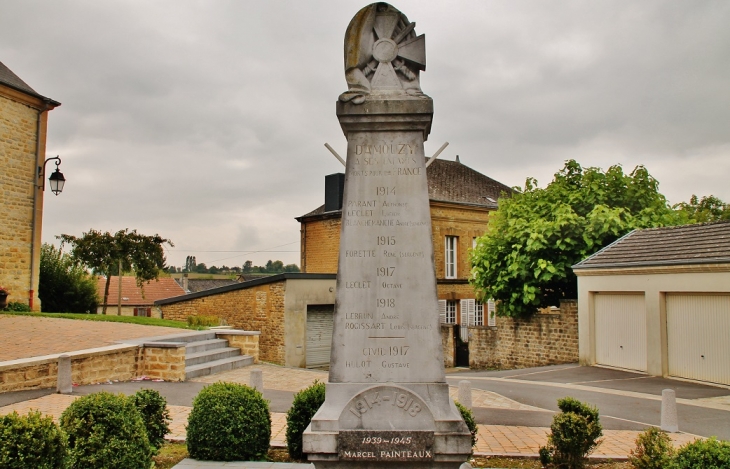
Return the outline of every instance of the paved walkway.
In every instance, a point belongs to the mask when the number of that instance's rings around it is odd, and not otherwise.
[[[92,321],[85,321],[73,319],[21,316],[0,314],[0,362],[68,352],[112,345],[121,340],[175,334],[180,334],[184,329],[112,322]]]
[[[509,456],[528,456],[537,457],[539,447],[546,444],[549,428],[524,426],[486,425],[480,424],[475,454],[486,456],[498,455]],[[265,389],[296,392],[308,386],[316,380],[326,381],[328,373],[320,371],[288,368],[272,365],[262,364],[196,379],[193,381],[206,382],[229,381],[248,385],[251,369],[262,369]],[[22,414],[33,408],[58,419],[65,408],[79,396],[52,394],[46,396],[6,406],[0,408],[0,416],[15,411]],[[626,458],[633,446],[639,431],[612,430],[604,430],[603,442],[594,454],[595,457]],[[495,393],[473,388],[473,402],[475,407],[499,409],[509,409],[525,411],[545,411],[540,409],[519,403]],[[169,406],[172,419],[171,432],[167,439],[180,441],[185,439],[185,427],[191,408],[187,406],[174,406]],[[273,412],[271,444],[275,447],[286,447],[285,435],[286,421],[284,413]],[[676,446],[695,440],[696,436],[683,433],[670,434]],[[458,391],[456,387],[451,387],[451,395],[455,398]],[[191,468],[199,466],[177,466],[181,468]]]

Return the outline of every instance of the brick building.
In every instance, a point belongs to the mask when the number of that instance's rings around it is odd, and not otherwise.
[[[0,62],[0,162],[3,168],[3,189],[0,193],[0,204],[3,208],[0,226],[0,284],[11,291],[8,300],[27,304],[35,311],[39,311],[41,306],[38,297],[38,279],[39,275],[44,186],[46,182],[42,173],[45,159],[47,120],[49,111],[61,104],[39,94]]]
[[[436,160],[427,168],[427,173],[434,252],[434,260],[442,322],[447,324],[482,325],[486,320],[483,306],[476,302],[473,288],[467,283],[470,274],[469,251],[474,245],[476,238],[484,234],[488,228],[489,213],[497,209],[497,201],[502,194],[512,194],[512,189],[462,164],[457,156],[456,161]],[[345,174],[333,174],[325,178],[325,204],[297,219],[301,224],[301,270],[307,273],[337,273],[341,218],[342,194]]]

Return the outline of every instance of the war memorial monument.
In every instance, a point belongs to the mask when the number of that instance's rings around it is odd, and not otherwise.
[[[360,10],[351,21],[345,34],[345,73],[348,89],[340,95],[335,111],[348,142],[332,349],[326,400],[303,435],[303,450],[318,469],[341,468],[458,468],[471,453],[471,434],[449,395],[445,378],[438,309],[424,147],[431,128],[434,101],[421,92],[419,74],[426,68],[425,37],[415,35],[415,25],[402,13],[387,3],[375,3]]]

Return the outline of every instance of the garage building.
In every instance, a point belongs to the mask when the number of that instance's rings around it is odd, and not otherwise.
[[[579,305],[579,357],[582,365],[601,365],[640,371],[657,376],[670,376],[730,385],[730,221],[633,231],[602,250],[572,267],[578,279]]]

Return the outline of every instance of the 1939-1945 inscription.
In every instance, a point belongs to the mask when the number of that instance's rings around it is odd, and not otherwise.
[[[433,461],[433,453],[434,431],[379,431],[357,430],[346,431],[342,430],[339,435],[339,459],[344,460],[417,461]]]

